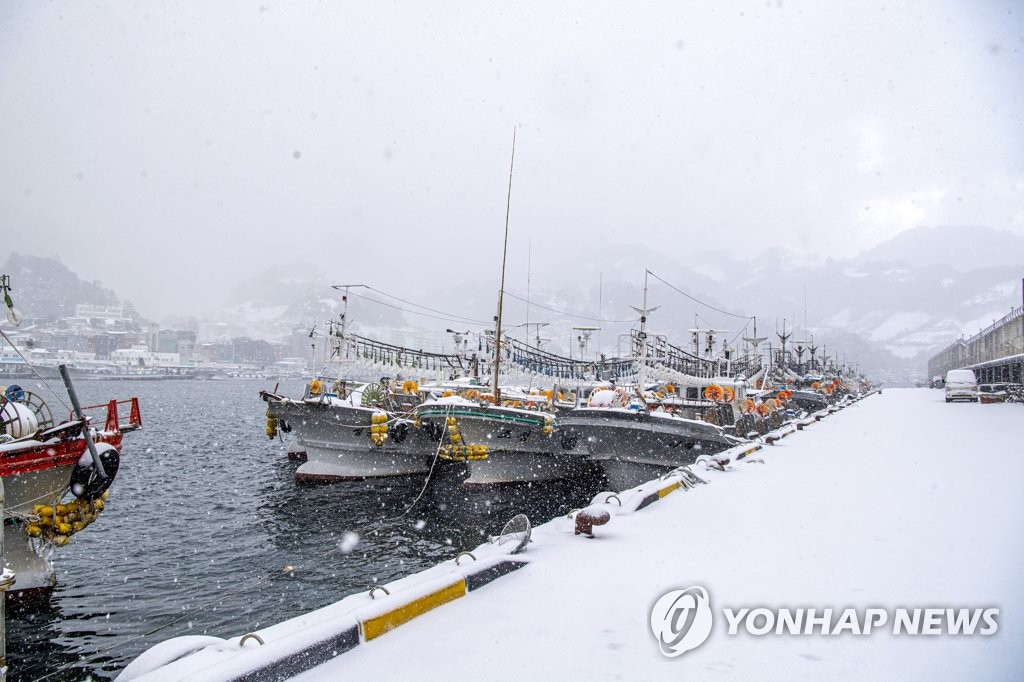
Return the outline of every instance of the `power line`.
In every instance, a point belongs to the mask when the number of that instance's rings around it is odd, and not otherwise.
[[[666,281],[648,269],[646,272],[656,279],[683,296],[699,304],[717,312],[733,317],[746,320],[752,319],[752,316],[740,315],[723,310],[700,300],[690,295]]]
[[[362,285],[366,288],[379,294],[406,304],[448,317],[478,324],[490,324],[490,322],[483,321],[449,313],[435,309],[412,302],[387,293],[367,285]]]
[[[631,323],[636,321],[636,319],[616,320],[612,320],[581,315],[560,310],[539,304],[514,294],[506,290],[504,294],[520,301],[524,302],[533,307],[537,307],[560,315],[590,321],[613,323]]]
[[[422,316],[450,323],[460,323],[471,322],[475,324],[487,325],[489,322],[455,316],[445,317],[441,316],[409,309],[382,301],[353,292],[349,292],[350,295],[384,306],[408,313]]]

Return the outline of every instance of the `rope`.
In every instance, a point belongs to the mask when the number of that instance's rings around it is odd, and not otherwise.
[[[8,342],[18,355],[32,371],[42,384],[54,394],[57,399],[65,408],[69,413],[73,412],[72,408],[61,398],[59,393],[52,388],[48,383],[38,372],[28,359],[24,356],[18,348],[2,329],[0,329],[0,335]]]
[[[448,418],[451,413],[451,406],[448,406],[445,412],[444,422],[445,426],[439,439],[437,448],[429,471],[420,492],[407,509],[401,515],[395,516],[385,520],[397,520],[405,517],[416,505],[422,497],[425,492],[430,481],[444,441],[444,437],[448,430]]]

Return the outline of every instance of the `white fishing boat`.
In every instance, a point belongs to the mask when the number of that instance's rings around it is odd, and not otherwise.
[[[714,455],[741,443],[743,439],[730,434],[721,426],[702,419],[687,418],[682,399],[663,396],[653,401],[647,388],[648,365],[651,361],[646,326],[648,314],[653,310],[647,307],[647,287],[645,279],[643,308],[636,309],[640,314],[640,329],[635,338],[638,352],[635,359],[638,379],[637,384],[614,388],[601,388],[591,393],[587,402],[559,417],[558,429],[564,433],[561,440],[567,448],[574,448],[583,442],[591,459],[601,467],[611,487],[616,490],[623,490],[684,465],[692,464],[701,455]],[[697,377],[689,378],[695,386],[703,381]],[[681,375],[684,384],[688,377]]]
[[[414,428],[411,411],[420,401],[419,392],[410,382],[396,391],[386,384],[336,381],[331,390],[326,389],[323,382],[315,380],[307,384],[305,398],[293,399],[265,391],[259,395],[268,403],[268,435],[278,430],[295,433],[306,452],[306,460],[295,472],[296,481],[310,483],[355,480],[428,473],[436,447],[427,432]]]
[[[464,481],[465,485],[485,485],[542,481],[571,476],[584,470],[587,465],[582,452],[563,450],[554,432],[556,418],[550,397],[552,392],[502,390],[502,405],[497,405],[493,393],[469,389],[459,399],[447,398],[428,400],[416,408],[415,417],[419,423],[437,428],[445,426],[456,434],[459,441],[479,449],[476,456],[465,457],[469,463],[469,477]]]
[[[307,382],[302,398],[290,398],[272,391],[261,391],[260,396],[267,404],[267,434],[271,439],[282,433],[294,434],[307,460],[296,469],[295,480],[306,483],[323,483],[350,480],[377,479],[428,473],[437,453],[437,435],[414,427],[413,410],[425,397],[415,380],[381,379],[372,383],[345,378],[358,373],[357,369],[365,359],[377,370],[384,366],[422,372],[463,362],[460,357],[403,348],[349,333],[347,315],[348,291],[342,284],[344,306],[340,321],[331,325],[328,337],[331,344],[330,360],[336,371],[336,377]]]

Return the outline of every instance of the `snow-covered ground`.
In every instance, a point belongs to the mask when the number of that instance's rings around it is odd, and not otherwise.
[[[710,483],[674,492],[643,510],[615,515],[589,539],[573,535],[571,519],[559,519],[534,529],[534,541],[523,555],[530,564],[295,678],[301,680],[364,679],[471,680],[512,679],[858,679],[1022,679],[1024,660],[1021,613],[1024,609],[1022,502],[1020,491],[1024,476],[1024,407],[1016,405],[945,404],[942,392],[926,389],[888,389],[764,449],[765,463],[738,464],[723,472],[700,472]],[[844,608],[883,608],[890,620],[869,635],[806,636],[729,634],[723,608],[833,608],[835,622]],[[653,604],[666,592],[693,586],[707,588],[714,620],[709,639],[676,659],[662,656],[648,622]],[[892,635],[896,608],[999,608],[998,631],[992,635]]]

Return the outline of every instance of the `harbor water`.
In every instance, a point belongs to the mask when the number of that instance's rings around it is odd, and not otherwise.
[[[155,643],[180,635],[235,636],[325,605],[351,594],[433,565],[479,544],[517,513],[525,513],[537,524],[586,503],[602,486],[597,479],[467,491],[458,486],[465,471],[439,465],[424,492],[424,477],[418,476],[382,483],[351,482],[303,487],[294,482],[295,463],[286,458],[287,442],[267,440],[261,389],[273,389],[272,381],[224,380],[75,381],[83,405],[104,403],[111,398],[140,397],[144,429],[126,435],[121,463],[106,509],[98,521],[55,552],[58,583],[49,600],[8,610],[9,680],[111,680],[128,662]],[[45,395],[57,414],[60,404],[32,380],[20,383]],[[300,382],[281,383],[282,393],[300,394]]]

